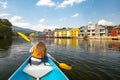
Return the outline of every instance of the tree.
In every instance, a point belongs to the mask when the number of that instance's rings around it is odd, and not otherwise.
[[[118,34],[120,34],[120,23],[118,26]]]
[[[0,38],[5,38],[3,39],[11,38],[12,34],[12,26],[11,28],[12,24],[8,21],[10,20],[4,19],[0,19]]]
[[[107,26],[108,34],[109,37],[111,34],[112,29],[116,26]]]
[[[89,38],[88,34],[87,36],[86,34],[83,38],[84,40],[88,40]]]

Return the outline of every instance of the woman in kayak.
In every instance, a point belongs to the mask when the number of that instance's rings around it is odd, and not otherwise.
[[[45,44],[44,43],[40,41],[37,45],[33,46],[30,50],[31,53],[32,51],[31,64],[36,65],[40,65],[38,64],[44,63],[45,64],[46,60],[45,62],[46,58],[45,60],[46,56],[47,56],[54,60],[55,60],[51,55],[47,53],[47,49]]]

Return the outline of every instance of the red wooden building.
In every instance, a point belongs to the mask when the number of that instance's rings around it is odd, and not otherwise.
[[[113,28],[111,31],[111,36],[118,36],[118,28]]]

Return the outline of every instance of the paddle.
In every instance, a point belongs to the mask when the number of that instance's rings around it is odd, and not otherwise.
[[[72,66],[70,66],[65,63],[61,63],[57,61],[57,60],[53,58],[52,60],[53,60],[58,64],[60,68],[67,70],[71,70],[72,68]]]
[[[21,32],[17,32],[18,36],[19,35],[24,39],[29,42],[30,42],[30,40],[26,35]]]
[[[72,66],[67,65],[66,63],[62,63],[58,62],[55,58],[51,59],[54,60],[58,65],[59,63],[59,67],[63,69],[70,70],[72,69]],[[19,35],[24,39],[29,42],[31,42],[31,41],[26,35],[21,32],[17,32],[18,34]]]

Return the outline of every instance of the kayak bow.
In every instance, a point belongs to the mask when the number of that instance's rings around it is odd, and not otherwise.
[[[70,80],[68,78],[57,66],[51,59],[47,57],[46,60],[47,58],[47,63],[50,64],[48,65],[52,67],[51,72],[49,69],[49,72],[45,74],[43,74],[42,74],[43,71],[42,69],[42,73],[41,71],[42,77],[40,77],[40,80]],[[30,76],[30,74],[25,72],[26,67],[28,67],[29,66],[30,58],[31,57],[27,58],[27,60],[16,70],[8,80],[34,80],[36,79],[32,76]],[[34,73],[35,75],[37,74],[35,73]]]

